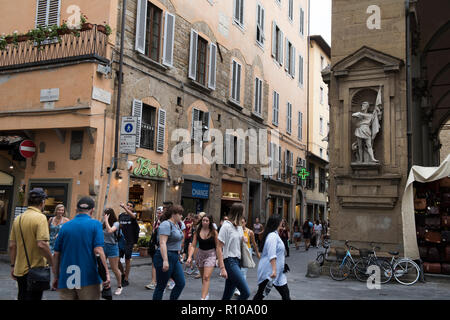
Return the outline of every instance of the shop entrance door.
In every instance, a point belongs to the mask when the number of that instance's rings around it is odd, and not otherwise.
[[[12,199],[12,186],[0,186],[0,252],[7,252],[10,224],[12,223],[11,219],[12,219],[11,213]]]

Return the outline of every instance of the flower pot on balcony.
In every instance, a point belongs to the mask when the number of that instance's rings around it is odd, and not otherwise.
[[[147,257],[148,255],[148,248],[146,247],[141,247],[137,248],[139,249],[139,255],[142,257]]]
[[[18,35],[18,40],[16,41],[20,42],[24,42],[30,40],[30,36],[26,35],[20,35],[19,37]]]
[[[92,30],[94,26],[92,23],[84,23],[83,25],[82,23],[81,30],[81,31]]]
[[[13,37],[11,36],[7,36],[9,37],[5,37],[5,41],[9,44],[13,43]]]
[[[97,25],[97,30],[102,33],[106,34],[107,33],[106,31],[106,27],[103,25]]]
[[[73,32],[69,29],[58,29],[57,32],[59,36],[67,34],[71,34]]]

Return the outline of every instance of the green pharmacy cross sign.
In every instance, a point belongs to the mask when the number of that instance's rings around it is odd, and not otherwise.
[[[311,174],[304,168],[300,169],[302,170],[298,170],[297,175],[299,177],[303,180],[306,180],[306,176],[307,177]]]

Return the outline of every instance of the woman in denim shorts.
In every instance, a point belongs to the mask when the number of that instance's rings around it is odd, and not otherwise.
[[[104,249],[105,254],[106,258],[108,258],[111,268],[114,273],[117,280],[118,287],[114,294],[120,295],[122,291],[121,274],[118,264],[119,264],[119,254],[118,237],[120,225],[118,221],[115,213],[112,208],[107,208],[104,212],[104,221],[103,225],[104,241],[105,242]]]

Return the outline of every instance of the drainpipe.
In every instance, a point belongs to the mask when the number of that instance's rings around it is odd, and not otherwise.
[[[410,0],[405,0],[406,10],[406,71],[407,99],[406,103],[407,115],[407,146],[408,170],[407,174],[409,175],[410,170],[412,166],[412,112],[412,101],[411,72],[411,43],[410,20]]]
[[[306,124],[307,130],[307,143],[305,161],[308,156],[309,152],[309,141],[310,137],[309,133],[310,123],[309,121],[310,117],[310,104],[309,106],[310,98],[310,51],[311,47],[310,38],[310,19],[311,13],[310,5],[311,1],[308,0],[308,22],[307,45],[307,100],[307,126]],[[303,201],[303,205],[302,209],[300,213],[300,221],[304,221],[306,218],[307,211],[306,194],[306,190],[302,190]]]
[[[123,63],[124,47],[125,27],[126,11],[126,7],[127,1],[123,0],[121,28],[120,52],[119,67],[118,87],[117,98],[116,116],[115,127],[115,132],[114,159],[114,163],[113,167],[110,172],[117,170],[118,164],[118,160],[119,152],[118,148],[119,140],[120,116],[121,98],[122,85],[123,77]]]
[[[123,0],[121,28],[120,52],[118,86],[117,100],[115,128],[114,151],[114,155],[111,160],[111,164],[112,168],[109,166],[107,170],[108,174],[108,180],[106,189],[105,198],[103,205],[103,211],[107,205],[109,190],[110,190],[111,176],[113,171],[117,170],[118,164],[118,158],[119,152],[118,148],[119,138],[120,114],[121,99],[122,83],[123,77],[122,73],[123,67],[124,40],[125,34],[125,25],[126,9],[126,5],[127,1]]]

